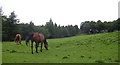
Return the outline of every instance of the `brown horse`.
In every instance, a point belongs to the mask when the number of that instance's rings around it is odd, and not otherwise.
[[[21,35],[20,34],[16,34],[14,42],[15,40],[16,44],[21,44]]]
[[[44,35],[42,34],[40,34],[36,32],[26,38],[26,44],[27,46],[30,39],[31,41],[31,50],[33,55],[33,42],[37,43],[36,44],[35,46],[36,50],[36,53],[38,53],[38,49],[39,43],[41,43],[41,47],[40,51],[42,52],[42,46],[44,42],[44,47],[45,47],[47,51],[48,49],[48,44]]]

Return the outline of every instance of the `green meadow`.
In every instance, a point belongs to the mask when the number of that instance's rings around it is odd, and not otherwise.
[[[22,45],[18,45],[14,42],[2,42],[2,63],[115,63],[119,62],[118,57],[118,34],[120,31],[118,32],[103,33],[90,35],[82,35],[71,37],[63,38],[51,39],[47,39],[49,46],[49,50],[46,50],[43,45],[43,52],[40,52],[40,47],[38,48],[39,52],[37,54],[35,51],[35,46],[34,49],[34,54],[31,54],[31,49],[30,45],[28,46],[25,45],[25,41],[22,41]]]

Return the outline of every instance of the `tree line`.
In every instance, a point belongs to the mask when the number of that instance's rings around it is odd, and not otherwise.
[[[66,37],[73,36],[79,33],[79,29],[77,25],[73,26],[74,25],[63,26],[57,25],[55,22],[54,24],[51,18],[48,22],[47,21],[45,25],[42,25],[38,26],[34,25],[34,24],[31,20],[30,23],[18,23],[20,22],[19,19],[16,19],[16,15],[15,15],[14,11],[12,12],[11,13],[8,17],[4,15],[1,15],[2,21],[2,40],[5,41],[13,41],[15,37],[15,35],[19,33],[20,34],[21,34],[23,40],[25,40],[25,38],[34,32],[42,33],[44,34],[46,38],[57,38]]]
[[[35,24],[31,21],[30,23],[25,23],[17,24],[19,31],[20,34],[22,34],[24,40],[26,37],[27,36],[33,33],[34,32],[43,33],[44,34],[46,38],[56,38],[67,37],[76,35],[79,31],[79,29],[77,25],[73,26],[72,25],[64,26],[57,25],[55,22],[54,24],[51,18],[48,23],[47,21],[45,25],[35,26],[37,25],[33,25]]]
[[[42,33],[44,34],[46,38],[58,38],[67,37],[74,36],[78,34],[93,34],[107,32],[119,31],[120,29],[120,18],[116,20],[108,22],[106,21],[103,22],[99,20],[97,22],[93,21],[86,21],[81,23],[80,25],[80,29],[79,30],[78,25],[74,25],[73,27],[73,25],[63,26],[57,25],[55,22],[54,24],[51,18],[48,22],[47,21],[45,25],[40,25],[38,26],[34,25],[34,24],[31,20],[30,23],[18,23],[20,22],[19,19],[15,18],[17,17],[14,12],[14,11],[9,14],[11,15],[7,16],[6,16],[2,14],[1,15],[1,10],[0,13],[0,17],[2,24],[2,41],[13,41],[15,37],[15,35],[19,33],[20,35],[21,33],[22,39],[23,40],[25,40],[27,36],[33,33],[34,32]]]
[[[93,34],[106,32],[110,32],[119,31],[120,29],[120,18],[116,19],[118,20],[110,21],[106,21],[102,22],[101,20],[96,21],[98,22],[92,21],[86,21],[81,23],[80,28],[81,33],[88,34]]]

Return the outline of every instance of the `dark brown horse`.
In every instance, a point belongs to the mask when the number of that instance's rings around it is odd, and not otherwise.
[[[33,42],[37,43],[36,44],[35,46],[36,50],[36,53],[38,53],[38,49],[39,43],[41,43],[41,47],[40,51],[42,52],[42,46],[44,42],[44,47],[45,47],[47,51],[48,49],[48,44],[44,35],[42,34],[40,34],[36,32],[26,38],[26,44],[27,46],[30,39],[31,41],[31,50],[33,55]]]
[[[16,44],[21,44],[21,35],[20,34],[16,34],[14,42],[15,40]]]

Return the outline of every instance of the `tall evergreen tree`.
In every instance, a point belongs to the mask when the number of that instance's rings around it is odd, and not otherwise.
[[[14,12],[15,11],[11,12],[10,16],[9,17],[8,19],[6,16],[2,16],[2,23],[3,27],[2,25],[2,30],[3,36],[2,34],[3,39],[2,37],[3,40],[8,40],[9,41],[14,40],[15,34],[18,33],[17,27],[18,28],[16,24],[17,24],[18,20],[17,18],[16,20],[16,16]]]
[[[48,30],[48,31],[50,34],[50,38],[53,38],[54,34],[54,25],[52,19],[50,18],[49,22],[46,22],[46,25],[45,25]]]

